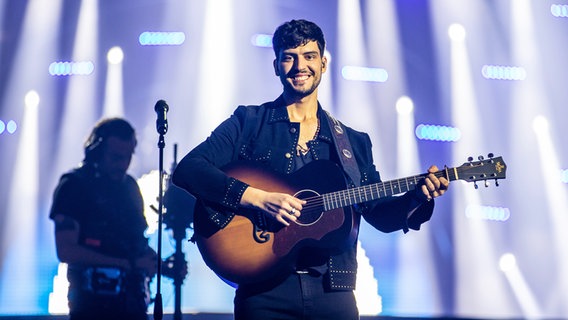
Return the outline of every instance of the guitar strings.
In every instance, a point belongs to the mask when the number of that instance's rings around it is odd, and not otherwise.
[[[418,184],[416,178],[423,178],[428,174],[422,174],[413,177],[378,183],[329,193],[305,198],[307,203],[302,210],[302,213],[306,213],[319,212],[347,206],[357,203],[378,199],[381,197],[382,192],[385,196],[397,194],[415,189]],[[445,176],[445,171],[439,171],[433,174],[438,178]],[[332,204],[326,208],[326,202]],[[359,201],[352,201],[358,197]],[[410,178],[414,181],[409,183]],[[403,184],[407,187],[402,188]]]
[[[319,212],[347,206],[354,204],[378,199],[385,196],[393,195],[413,190],[418,186],[419,182],[430,173],[425,173],[419,175],[390,181],[382,182],[344,190],[332,192],[325,194],[304,198],[307,202],[302,212],[310,212],[315,209]],[[444,177],[450,180],[458,180],[457,174],[451,171],[445,170],[438,171],[433,174],[438,178]],[[472,165],[472,167],[482,166],[483,164]],[[384,195],[380,196],[382,192]],[[327,203],[329,206],[325,207]]]

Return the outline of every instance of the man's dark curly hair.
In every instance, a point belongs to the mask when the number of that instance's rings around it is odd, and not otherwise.
[[[119,118],[105,118],[96,123],[84,144],[85,162],[91,162],[100,160],[106,143],[109,137],[116,137],[125,140],[133,139],[136,143],[136,136],[134,128],[125,119]]]
[[[324,35],[319,26],[312,22],[301,19],[299,20],[292,20],[283,24],[276,29],[272,39],[274,51],[277,59],[281,50],[293,48],[303,45],[311,41],[316,41],[320,51],[320,55],[323,56],[325,48],[325,42]]]

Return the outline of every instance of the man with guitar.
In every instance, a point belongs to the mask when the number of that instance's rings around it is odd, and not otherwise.
[[[356,250],[358,229],[361,216],[377,229],[384,232],[416,230],[432,216],[435,198],[445,193],[449,184],[448,179],[433,174],[439,170],[433,165],[422,178],[396,186],[368,187],[381,181],[372,159],[371,142],[368,135],[345,126],[322,109],[317,96],[319,84],[328,62],[324,55],[325,43],[323,32],[316,24],[305,20],[292,20],[278,27],[273,37],[273,47],[276,57],[273,63],[275,73],[283,84],[283,92],[276,100],[257,106],[239,106],[229,118],[219,125],[207,139],[187,154],[179,164],[173,176],[173,183],[195,195],[199,201],[194,214],[195,233],[193,239],[197,244],[205,261],[221,278],[237,287],[234,303],[235,319],[359,319],[354,293],[356,280]],[[393,197],[394,190],[411,190],[400,196]]]

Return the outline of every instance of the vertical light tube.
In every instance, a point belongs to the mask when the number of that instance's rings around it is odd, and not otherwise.
[[[20,138],[14,169],[14,179],[11,184],[8,202],[8,215],[3,236],[9,247],[5,256],[1,275],[0,300],[4,305],[2,310],[8,314],[13,313],[27,313],[31,311],[39,311],[36,298],[38,288],[36,275],[37,255],[37,229],[39,174],[39,154],[38,150],[39,136],[39,127],[38,114],[39,96],[36,91],[31,91],[26,94],[24,115],[22,123],[19,128]]]

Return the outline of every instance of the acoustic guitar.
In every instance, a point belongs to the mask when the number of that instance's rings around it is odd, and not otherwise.
[[[279,274],[288,269],[293,268],[298,250],[306,246],[327,249],[345,246],[354,241],[354,221],[350,206],[403,193],[417,188],[428,173],[404,178],[351,188],[347,188],[345,176],[342,169],[335,163],[325,160],[316,160],[289,175],[280,174],[251,162],[234,162],[222,169],[225,173],[250,185],[267,191],[287,193],[307,201],[297,221],[285,226],[258,210],[244,210],[237,212],[226,227],[220,229],[209,220],[206,214],[198,212],[204,209],[199,201],[194,215],[195,241],[206,264],[224,281],[233,286],[266,280]],[[445,177],[448,181],[463,180],[470,182],[484,181],[493,180],[498,185],[498,179],[504,179],[506,175],[506,165],[501,157],[494,158],[490,153],[490,158],[477,161],[469,158],[467,163],[455,168],[445,168],[435,173],[436,177]]]

